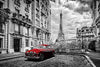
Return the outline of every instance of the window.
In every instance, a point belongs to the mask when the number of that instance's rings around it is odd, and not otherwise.
[[[37,0],[36,5],[39,9],[39,0]]]
[[[36,17],[39,18],[40,18],[39,14],[39,10],[36,10]]]
[[[29,41],[30,40],[26,39],[26,47],[29,47]]]
[[[14,4],[15,4],[20,7],[20,0],[14,0]]]
[[[24,3],[26,3],[26,0],[23,0]]]
[[[46,22],[46,20],[45,23],[45,28],[47,28],[46,25],[47,27]]]
[[[40,27],[40,22],[37,18],[36,21],[36,25]]]
[[[20,10],[15,8],[15,10],[17,14],[17,18],[19,18]]]
[[[13,25],[16,27],[14,27],[15,31],[14,29],[15,33],[19,34],[20,32],[20,26],[17,24]]]
[[[4,3],[0,2],[0,8],[3,8],[3,4]]]
[[[20,26],[20,34],[23,34],[23,26]]]
[[[17,14],[18,13],[19,15],[20,11],[21,10],[16,9],[15,8]]]
[[[33,46],[33,42],[31,42],[31,46]]]
[[[4,24],[0,23],[0,33],[4,33],[3,25]]]
[[[29,10],[30,4],[26,4],[25,11],[29,13]]]
[[[54,2],[56,1],[54,0],[50,0]]]
[[[30,35],[29,34],[29,28],[25,27],[24,26],[24,31],[26,36]]]
[[[86,29],[87,32],[90,30]]]
[[[0,48],[2,48],[2,38],[0,38]]]

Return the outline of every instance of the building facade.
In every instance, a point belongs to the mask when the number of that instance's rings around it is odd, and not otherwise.
[[[94,27],[94,31],[95,37],[97,41],[96,50],[100,50],[100,19],[99,21],[100,17],[100,1],[98,0],[93,0],[90,6],[91,6],[92,15],[93,21],[92,27],[93,26]]]
[[[6,5],[7,3],[7,1],[3,0],[0,0],[0,53],[6,53],[7,47],[7,26],[9,18],[10,10],[9,12],[8,5]]]
[[[51,19],[51,11],[50,6],[51,8],[50,1],[51,0],[34,0],[32,4],[33,5],[32,8],[33,8],[32,11],[33,9],[32,16],[32,20],[34,23],[34,27],[35,25],[34,30],[34,37],[35,35],[34,40],[35,44],[40,44],[44,43],[48,44],[49,43],[51,32],[50,34],[51,30],[50,31],[51,27],[51,23],[50,25]]]
[[[7,20],[7,21],[0,23],[1,27],[0,25],[0,30],[2,30],[0,34],[0,53],[7,53],[20,52],[24,52],[30,49],[35,48],[33,47],[39,44],[48,43],[49,43],[50,35],[50,29],[51,25],[50,22],[51,18],[50,20],[51,13],[50,6],[51,8],[49,0],[21,0],[3,0],[1,1],[0,2],[0,7],[4,9],[4,8],[8,8],[10,10],[10,14],[5,11],[5,13],[4,12],[4,11],[0,9],[0,16],[1,16],[2,12],[5,14],[4,16],[6,15],[10,17]],[[3,4],[3,8],[2,6],[1,4]],[[1,19],[3,18],[1,17],[0,18]]]
[[[76,35],[78,44],[79,43],[81,43],[81,47],[83,48],[87,47],[85,48],[88,48],[89,43],[94,40],[94,38],[93,27],[85,27],[87,26],[81,28],[77,28],[77,34]]]

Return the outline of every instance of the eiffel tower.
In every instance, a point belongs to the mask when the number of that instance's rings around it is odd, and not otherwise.
[[[60,21],[59,28],[58,39],[57,37],[56,42],[60,44],[60,45],[64,45],[65,41],[63,30],[62,21],[62,11],[60,14]]]

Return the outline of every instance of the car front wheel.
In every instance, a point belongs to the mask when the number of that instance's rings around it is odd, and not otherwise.
[[[41,61],[44,60],[44,54],[40,53],[40,59]]]
[[[33,59],[27,58],[28,61],[29,59],[29,61]]]

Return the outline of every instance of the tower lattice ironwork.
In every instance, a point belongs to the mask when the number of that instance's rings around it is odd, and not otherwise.
[[[63,31],[63,27],[62,16],[62,11],[60,14],[60,20],[59,29],[58,38],[56,39],[56,43],[57,42],[61,45],[65,43],[65,39]]]

